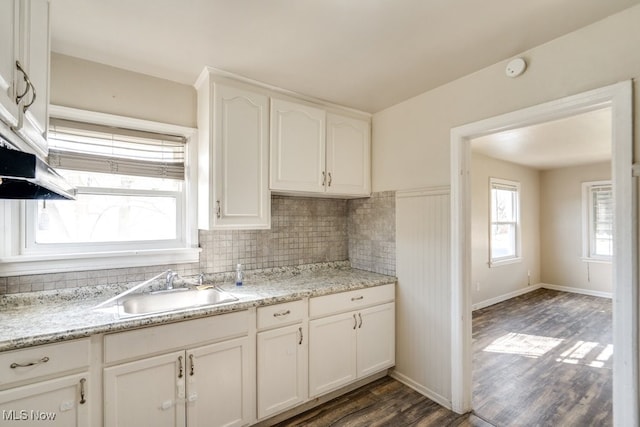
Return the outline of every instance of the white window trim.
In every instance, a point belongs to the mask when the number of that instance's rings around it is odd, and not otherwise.
[[[611,264],[613,256],[595,256],[591,255],[591,225],[592,221],[591,212],[591,187],[601,185],[612,185],[612,180],[600,180],[598,181],[590,181],[582,183],[582,258],[581,256],[582,261],[590,263],[598,263]]]
[[[180,247],[148,249],[144,247],[120,250],[115,247],[110,251],[91,252],[86,251],[50,254],[30,253],[26,248],[25,201],[6,200],[0,201],[0,225],[5,231],[0,242],[0,276],[8,276],[114,268],[138,267],[156,265],[199,262],[197,219],[197,129],[162,123],[51,105],[48,110],[51,115],[65,119],[88,122],[147,131],[174,134],[184,136],[189,142],[186,148],[186,157],[187,161],[184,194],[186,201],[184,213],[186,224],[184,235],[184,245]]]
[[[521,249],[521,211],[520,207],[521,203],[521,187],[520,182],[497,178],[491,177],[489,179],[489,205],[488,228],[489,232],[488,257],[489,259],[488,264],[490,268],[513,264],[522,262]],[[492,189],[494,184],[515,187],[518,195],[518,202],[516,208],[516,251],[515,256],[502,257],[494,259],[491,257],[492,249],[492,233],[491,228],[492,224],[491,217],[491,207],[492,203],[491,196]]]

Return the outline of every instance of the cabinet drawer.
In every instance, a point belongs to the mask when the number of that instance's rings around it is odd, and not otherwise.
[[[18,350],[0,353],[0,388],[7,384],[65,372],[80,369],[88,366],[90,357],[90,344],[89,339],[82,339],[59,343],[39,346]]]
[[[393,301],[395,296],[395,284],[385,285],[362,289],[323,296],[311,298],[309,306],[309,314],[311,318],[315,318],[356,309],[385,302]]]
[[[306,313],[306,304],[304,300],[295,301],[258,308],[257,313],[257,327],[259,330],[282,326],[298,322],[304,318]]]
[[[104,363],[109,363],[143,357],[180,348],[185,348],[206,342],[210,342],[247,334],[249,329],[249,318],[248,311],[243,311],[169,324],[156,326],[107,335],[104,338]]]

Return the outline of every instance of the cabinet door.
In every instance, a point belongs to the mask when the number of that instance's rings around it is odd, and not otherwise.
[[[394,302],[381,305],[358,311],[357,358],[357,377],[363,377],[395,365],[395,315]]]
[[[104,369],[104,414],[106,427],[133,427],[146,426],[169,427],[185,425],[185,376],[186,378],[185,352],[181,351],[160,356],[149,358]]]
[[[251,388],[255,386],[255,373],[251,371],[249,352],[249,337],[244,337],[206,346],[187,351],[187,426],[196,427],[240,426],[248,424],[252,419],[252,408],[256,408],[252,398]]]
[[[366,196],[370,195],[370,128],[368,122],[334,114],[327,114],[327,155],[327,193],[345,195]]]
[[[16,70],[16,60],[18,57],[18,44],[19,0],[0,0],[0,120],[11,126],[17,125],[18,121],[18,107],[15,101],[14,81]]]
[[[307,392],[307,352],[308,348],[306,333],[301,323],[263,332],[257,333],[257,350],[258,354],[257,373],[258,399],[258,418],[264,418],[291,407],[306,400]]]
[[[314,397],[340,387],[351,382],[356,379],[356,333],[357,321],[354,313],[350,312],[309,321],[309,396]]]
[[[0,424],[33,426],[38,425],[57,426],[62,427],[89,426],[89,408],[91,397],[86,394],[88,387],[86,373],[36,383],[21,387],[14,388],[0,392]],[[81,399],[84,393],[85,400]]]
[[[215,201],[217,205],[213,220],[213,228],[270,228],[270,196],[268,180],[269,155],[268,148],[268,100],[266,96],[227,86],[215,84],[214,91],[215,103],[214,110],[215,134],[214,138],[215,152]]]
[[[22,2],[21,19],[20,58],[23,66],[28,75],[33,87],[21,105],[31,104],[24,114],[22,126],[19,130],[20,134],[29,141],[36,150],[43,156],[48,155],[48,148],[46,140],[48,120],[49,84],[49,62],[50,54],[49,31],[49,0],[25,0]]]
[[[270,188],[274,190],[308,192],[324,192],[324,183],[326,178],[325,165],[325,111],[317,108],[272,98],[271,103],[270,174]]]

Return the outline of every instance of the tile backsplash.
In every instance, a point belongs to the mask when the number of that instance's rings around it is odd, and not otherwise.
[[[370,198],[350,200],[348,204],[348,234],[349,256],[351,267],[394,276],[396,272],[395,227],[395,191],[373,193]]]
[[[120,284],[146,280],[169,268],[173,269],[181,276],[195,275],[201,272],[212,273],[231,271],[240,262],[247,270],[334,261],[351,260],[352,267],[395,276],[395,192],[373,193],[372,198],[349,200],[278,196],[272,196],[272,227],[268,230],[199,231],[199,240],[202,250],[199,263],[111,269],[5,277],[0,277],[0,294],[14,293],[108,284]]]
[[[199,231],[200,243],[203,250],[200,259],[200,267],[207,273],[230,271],[234,269],[237,263],[241,263],[247,269],[254,269],[297,265],[331,261],[348,260],[347,227],[347,200],[272,196],[272,224],[270,230]]]

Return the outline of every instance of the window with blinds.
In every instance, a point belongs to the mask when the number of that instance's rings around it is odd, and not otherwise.
[[[490,265],[519,258],[519,199],[520,185],[516,182],[493,178],[490,178],[490,240],[489,244],[490,250]]]
[[[186,141],[185,137],[51,118],[48,138],[50,146],[49,163],[78,190],[76,201],[39,201],[32,217],[32,225],[28,240],[32,249],[45,251],[52,246],[101,250],[113,247],[120,249],[155,249],[179,247],[185,238],[185,200],[184,193]]]
[[[608,181],[603,182],[597,182],[585,183],[585,196],[586,200],[585,207],[586,229],[585,237],[586,243],[585,254],[587,258],[606,260],[610,260],[613,254],[613,218],[614,214],[613,191],[611,183]]]

